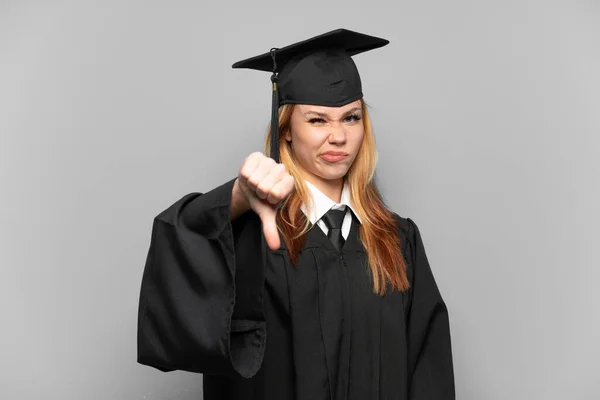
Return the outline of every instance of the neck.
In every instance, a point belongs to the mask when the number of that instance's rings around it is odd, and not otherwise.
[[[305,178],[316,187],[324,194],[329,198],[336,203],[340,203],[341,199],[341,195],[343,187],[343,178],[336,179],[330,180],[326,180],[319,177],[311,176]]]

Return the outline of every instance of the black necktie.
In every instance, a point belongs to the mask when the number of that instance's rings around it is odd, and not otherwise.
[[[330,209],[322,218],[328,228],[328,232],[327,236],[332,242],[339,252],[345,241],[342,235],[341,229],[343,220],[346,213],[346,209],[342,210]]]

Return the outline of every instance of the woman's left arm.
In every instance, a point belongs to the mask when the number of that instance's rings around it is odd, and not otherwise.
[[[411,251],[409,280],[411,285],[410,292],[410,303],[407,320],[409,400],[455,400],[455,387],[448,311],[436,284],[433,274],[427,259],[422,239],[418,227],[409,217],[409,225],[408,236],[412,246]]]

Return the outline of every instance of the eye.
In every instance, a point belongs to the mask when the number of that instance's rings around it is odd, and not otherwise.
[[[361,120],[361,116],[357,114],[354,114],[347,116],[345,119],[346,122],[356,122]]]
[[[324,123],[325,121],[324,119],[320,118],[313,118],[308,121],[308,122],[312,124],[320,123]]]

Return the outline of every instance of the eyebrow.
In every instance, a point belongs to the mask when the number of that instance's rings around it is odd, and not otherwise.
[[[315,111],[309,111],[302,114],[306,116],[308,114],[314,114],[319,116],[323,118],[327,118],[328,116],[328,115],[324,113],[320,113]],[[344,113],[343,116],[346,116],[357,111],[361,110],[361,107],[357,107],[353,108]]]

